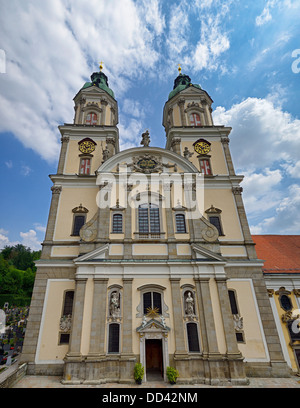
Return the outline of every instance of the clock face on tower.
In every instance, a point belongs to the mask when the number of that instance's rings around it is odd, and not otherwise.
[[[199,154],[207,154],[210,150],[210,143],[209,143],[204,140],[198,140],[194,145],[194,150]]]
[[[95,149],[95,143],[91,140],[84,140],[79,143],[79,150],[83,153],[90,153],[94,151]]]

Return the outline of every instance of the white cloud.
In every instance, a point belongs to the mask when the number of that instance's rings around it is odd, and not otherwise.
[[[256,25],[259,26],[263,25],[264,24],[272,19],[272,14],[271,16],[270,10],[268,5],[266,5],[262,12],[259,16],[256,17]],[[269,5],[269,2],[268,3]]]
[[[250,169],[270,167],[273,163],[283,160],[290,160],[294,164],[298,159],[298,153],[300,150],[300,120],[294,118],[288,112],[284,112],[280,106],[275,107],[273,102],[267,99],[251,98],[247,98],[243,102],[234,105],[227,111],[222,107],[217,107],[213,114],[215,124],[230,126],[233,128],[230,137],[233,141],[231,148],[233,159],[237,168],[245,171]]]
[[[9,160],[5,162],[5,164],[9,170],[10,169],[13,167],[13,162],[10,160]]]
[[[261,222],[256,225],[250,227],[252,234],[271,234],[278,233],[279,230],[281,234],[298,234],[300,229],[300,220],[299,216],[300,208],[300,185],[292,185],[288,187],[287,196],[283,198],[277,208],[274,216],[265,219]]]
[[[37,234],[35,230],[31,229],[27,232],[20,232],[20,235],[22,239],[21,243],[25,246],[30,248],[33,250],[40,250],[41,248],[41,243],[37,236]]]
[[[300,120],[294,118],[288,113],[282,110],[280,99],[284,94],[284,90],[279,88],[277,93],[271,92],[267,99],[248,98],[227,110],[222,107],[217,107],[213,115],[215,125],[232,126],[232,131],[229,137],[232,141],[230,147],[236,171],[245,175],[242,185],[244,189],[243,195],[245,206],[250,222],[252,233],[286,233],[299,232],[299,225],[298,218],[300,199],[300,187],[295,185],[288,187],[291,181],[287,180],[287,176],[298,177],[300,166],[299,156],[300,146]]]
[[[13,246],[19,244],[21,244],[27,247],[31,248],[31,250],[41,250],[41,245],[42,239],[39,238],[37,232],[33,229],[31,229],[27,232],[20,232],[19,236],[20,234],[21,239],[17,241],[11,241],[9,237],[9,231],[3,230],[5,229],[0,228],[0,250],[4,248],[6,246]],[[42,227],[40,224],[36,224],[37,226],[35,229],[41,232],[45,231],[45,229],[42,231]]]
[[[118,97],[125,92],[133,78],[138,78],[150,71],[158,60],[159,55],[155,48],[155,40],[159,41],[165,25],[159,1],[137,3],[132,0],[102,2],[91,0],[88,6],[80,0],[45,0],[41,3],[31,0],[20,3],[16,0],[12,0],[3,7],[0,17],[2,32],[1,42],[5,45],[6,65],[6,74],[0,76],[1,95],[0,100],[0,132],[12,132],[25,147],[33,149],[44,159],[50,162],[56,161],[59,153],[60,145],[60,135],[57,127],[58,123],[72,122],[74,114],[72,103],[72,99],[84,83],[89,79],[86,74],[98,69],[97,63],[102,59],[112,89],[118,89]],[[90,60],[92,67],[88,67]]]
[[[26,176],[28,176],[32,171],[32,169],[27,165],[22,165],[21,170],[21,175]]]

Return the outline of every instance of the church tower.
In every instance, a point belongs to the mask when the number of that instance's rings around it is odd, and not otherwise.
[[[211,96],[198,85],[192,83],[190,77],[179,72],[163,109],[163,124],[166,134],[166,148],[152,147],[149,132],[144,132],[140,146],[120,151],[119,143],[117,102],[100,65],[100,71],[93,74],[76,95],[74,123],[60,126],[62,144],[57,173],[50,176],[53,183],[51,205],[41,259],[37,263],[37,271],[22,357],[28,364],[28,374],[60,375],[64,384],[99,384],[109,382],[132,383],[135,363],[140,361],[145,368],[144,382],[156,378],[167,382],[166,367],[173,366],[179,371],[181,383],[228,384],[248,384],[248,376],[288,376],[262,272],[263,262],[257,258],[242,200],[241,176],[235,174],[229,148],[229,136],[231,128],[213,124]]]

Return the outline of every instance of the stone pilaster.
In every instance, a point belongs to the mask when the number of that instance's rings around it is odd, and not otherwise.
[[[119,362],[119,367],[120,383],[130,383],[134,382],[133,377],[132,379],[133,374],[134,366],[136,359],[133,353],[132,343],[133,341],[132,312],[133,314],[132,305],[132,284],[133,278],[123,278],[123,319],[122,342],[122,351]]]
[[[132,257],[132,216],[133,210],[132,212],[131,204],[128,199],[129,194],[131,190],[132,186],[127,184],[123,187],[125,188],[125,193],[124,191],[125,196],[126,204],[125,202],[124,221],[124,259],[131,259]]]
[[[52,193],[52,197],[49,214],[46,232],[42,250],[41,259],[49,259],[51,255],[51,247],[53,242],[54,236],[55,224],[56,220],[59,201],[60,194],[62,190],[62,186],[52,186],[51,189]]]
[[[181,98],[180,100],[179,98],[178,105],[180,110],[181,126],[185,126],[187,125],[186,123],[186,119],[184,109],[185,99]]]
[[[108,103],[109,102],[105,99],[107,98],[102,98],[101,101],[102,112],[101,113],[101,118],[100,125],[104,126],[106,121],[106,111]]]
[[[93,358],[105,355],[105,351],[104,346],[105,342],[106,314],[106,307],[107,303],[106,299],[107,287],[108,278],[94,278],[94,290],[93,301],[92,318],[91,325],[90,342],[90,346],[88,358]]]
[[[59,161],[58,165],[57,174],[63,174],[66,157],[67,149],[69,141],[69,137],[65,136],[64,135],[61,139],[61,148]]]
[[[171,142],[171,147],[173,151],[174,152],[180,155],[181,153],[180,148],[181,142],[181,138],[173,138]]]
[[[172,302],[173,312],[174,324],[175,346],[175,358],[183,355],[187,355],[187,351],[185,342],[184,333],[185,332],[183,323],[182,308],[181,300],[180,285],[180,278],[170,278],[171,286]]]
[[[82,329],[83,321],[84,303],[86,286],[87,278],[81,279],[76,279],[75,294],[73,306],[72,324],[69,347],[69,350],[64,359],[65,363],[64,370],[63,383],[67,383],[78,384],[84,380],[85,376],[85,370],[83,361],[81,353],[81,347]]]
[[[242,198],[242,194],[243,188],[239,186],[237,186],[232,188],[233,193],[237,209],[244,238],[245,245],[249,259],[257,259],[257,257],[249,226],[247,219],[243,202]]]
[[[243,357],[238,348],[233,320],[228,293],[228,290],[226,282],[227,278],[220,278],[216,278],[223,323],[225,338],[227,350],[227,359],[230,378],[232,383],[248,383],[248,380],[246,378],[245,369],[243,361]]]

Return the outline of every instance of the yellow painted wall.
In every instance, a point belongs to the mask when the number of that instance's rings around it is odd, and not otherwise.
[[[58,360],[58,361],[63,359],[68,350],[69,345],[59,345],[59,325],[62,312],[64,293],[66,290],[75,290],[75,282],[71,280],[48,280],[47,293],[46,301],[44,304],[42,327],[41,339],[39,345],[38,360],[52,360],[50,361]]]
[[[285,341],[289,355],[292,366],[292,371],[297,371],[298,367],[296,362],[294,353],[292,348],[290,345],[290,336],[288,330],[286,326],[286,323],[283,322],[281,318],[282,316],[285,312],[285,310],[281,308],[279,300],[279,295],[274,294],[273,296],[274,296],[276,307],[280,322]],[[298,309],[299,310],[295,297],[294,293],[291,293],[290,298],[292,303],[293,311]]]
[[[263,341],[263,336],[261,330],[251,284],[249,280],[228,280],[227,285],[229,289],[236,290],[237,302],[240,315],[243,319],[244,327],[245,343],[238,343],[238,347],[242,354],[247,359],[266,359],[267,357]]]
[[[73,215],[72,209],[80,205],[80,203],[89,210],[86,220],[89,221],[95,214],[98,209],[96,202],[96,196],[100,188],[96,186],[94,187],[76,188],[64,186],[60,195],[60,199],[56,224],[54,236],[54,240],[61,240],[78,241],[80,237],[75,237],[71,236],[73,225]]]
[[[205,210],[209,209],[211,205],[222,210],[221,216],[221,220],[225,237],[221,237],[221,239],[230,240],[243,240],[243,238],[238,215],[233,195],[231,189],[205,189],[204,203]],[[208,219],[207,215],[204,216]]]

